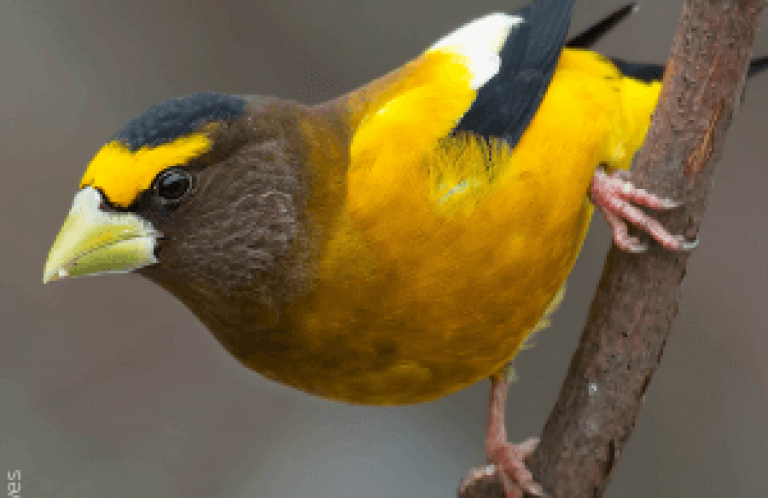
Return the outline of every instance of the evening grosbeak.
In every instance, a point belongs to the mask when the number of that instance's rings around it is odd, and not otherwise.
[[[529,335],[544,326],[563,295],[564,284],[582,247],[595,206],[605,215],[620,249],[641,252],[646,246],[628,234],[626,222],[639,226],[669,250],[688,250],[695,244],[672,235],[631,203],[664,210],[677,204],[633,187],[623,176],[644,139],[659,93],[663,67],[609,59],[586,49],[633,6],[627,7],[566,44],[574,0],[538,0],[512,14],[495,13],[482,17],[445,36],[412,61],[365,86],[315,107],[269,97],[198,93],[159,103],[128,123],[94,157],[83,176],[71,210],[51,250],[43,280],[113,272],[137,272],[182,300],[237,360],[267,377],[321,397],[362,404],[395,405],[433,400],[491,376],[492,390],[487,456],[510,498],[522,491],[542,493],[522,462],[535,446],[535,439],[518,446],[507,443],[504,428],[505,368]]]

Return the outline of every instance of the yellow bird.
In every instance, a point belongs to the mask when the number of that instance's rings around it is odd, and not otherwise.
[[[574,0],[536,0],[513,14],[491,14],[471,22],[436,42],[415,60],[361,88],[316,107],[272,98],[200,93],[157,104],[127,124],[96,154],[83,176],[70,213],[53,245],[45,268],[44,281],[109,272],[138,272],[177,297],[200,319],[223,346],[244,365],[269,378],[319,396],[352,403],[394,405],[429,401],[492,376],[493,386],[487,452],[510,497],[522,490],[541,493],[522,462],[536,444],[510,445],[504,434],[505,368],[532,332],[544,326],[563,295],[564,284],[581,249],[595,205],[605,214],[620,248],[642,251],[640,243],[627,235],[626,220],[639,225],[670,250],[692,248],[631,205],[631,201],[659,209],[676,204],[636,189],[621,177],[644,139],[659,92],[661,68],[616,62],[587,50],[564,47]]]

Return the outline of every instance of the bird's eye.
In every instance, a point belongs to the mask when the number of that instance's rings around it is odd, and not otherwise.
[[[188,193],[192,188],[193,183],[191,174],[185,170],[181,169],[171,169],[160,174],[155,181],[155,189],[157,194],[163,201],[170,202],[174,202],[178,201]]]

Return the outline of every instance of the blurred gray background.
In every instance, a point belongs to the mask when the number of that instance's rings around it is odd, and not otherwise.
[[[345,92],[403,63],[444,34],[476,15],[519,7],[520,0],[281,0],[244,2],[3,0],[0,4],[0,256],[0,472],[21,471],[22,497],[406,497],[452,497],[460,477],[471,467],[482,463],[488,387],[486,382],[436,402],[404,408],[372,408],[348,406],[311,397],[259,378],[236,363],[176,299],[136,276],[89,278],[42,286],[43,264],[89,158],[121,125],[153,103],[196,90],[269,94],[316,103]],[[768,323],[765,219],[768,185],[768,78],[767,74],[748,85],[747,100],[732,127],[702,235],[703,243],[691,260],[679,317],[635,432],[615,472],[608,497],[764,497],[768,439]],[[536,337],[537,346],[518,357],[519,380],[510,393],[508,424],[512,441],[539,434],[556,396],[582,327],[611,236],[598,216],[569,284],[569,293],[551,328]],[[665,61],[683,2],[646,0],[638,13],[598,46],[602,52],[642,61]],[[572,30],[580,30],[623,3],[619,0],[583,0],[578,3]],[[760,34],[756,53],[768,54],[768,35]]]

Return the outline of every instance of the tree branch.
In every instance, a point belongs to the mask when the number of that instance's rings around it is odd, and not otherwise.
[[[551,496],[573,498],[602,496],[610,480],[611,474],[633,429],[648,386],[659,363],[677,311],[681,285],[685,276],[688,254],[668,252],[655,244],[646,254],[626,254],[613,247],[609,252],[597,293],[591,305],[586,326],[555,406],[548,419],[538,448],[529,461],[529,468]],[[714,168],[720,157],[727,130],[737,109],[760,16],[767,0],[687,0],[678,26],[660,97],[645,144],[636,156],[631,175],[636,186],[684,202],[684,207],[659,217],[675,233],[684,233],[690,241],[698,232],[713,180]],[[479,481],[475,496],[500,497],[499,486]]]

